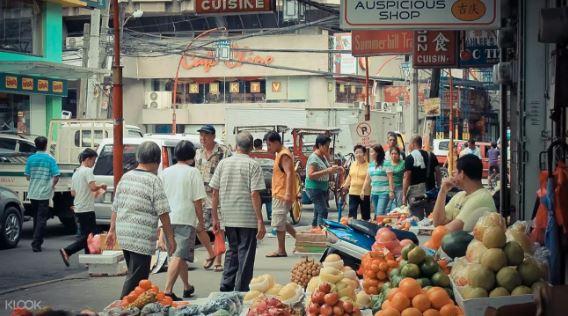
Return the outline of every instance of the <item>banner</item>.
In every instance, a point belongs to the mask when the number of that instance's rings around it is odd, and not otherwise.
[[[268,13],[272,13],[276,8],[274,0],[195,0],[195,10],[196,14],[213,14],[217,15],[238,14],[249,14]]]
[[[358,57],[365,56],[411,54],[413,50],[413,45],[414,39],[412,31],[383,31],[379,30],[363,31],[364,30],[358,31],[356,30],[352,32],[352,55]]]
[[[0,73],[0,92],[29,94],[39,94],[66,97],[67,95],[67,80],[45,78],[32,76],[12,74],[4,73]]]

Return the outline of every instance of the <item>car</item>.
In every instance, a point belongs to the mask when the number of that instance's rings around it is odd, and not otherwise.
[[[16,193],[4,187],[0,187],[0,248],[4,249],[9,248],[15,248],[20,240],[22,229],[24,207],[19,200]]]
[[[440,166],[444,166],[447,160],[449,148],[449,139],[433,139],[433,153],[437,156]],[[488,155],[488,151],[491,147],[491,144],[488,142],[481,142],[477,141],[475,145],[479,148],[482,157],[483,171],[483,176],[485,179],[488,175],[489,167]],[[459,154],[467,145],[467,141],[463,140],[454,140],[454,147],[455,145]]]
[[[10,133],[0,133],[0,153],[9,153],[7,154],[16,153],[26,153],[30,154],[36,152],[36,149],[34,141],[35,136]]]

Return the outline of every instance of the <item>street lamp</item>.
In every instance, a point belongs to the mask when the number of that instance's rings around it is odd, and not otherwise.
[[[128,21],[132,18],[136,19],[142,17],[144,13],[144,11],[137,9],[125,19],[124,20],[124,16],[122,16],[123,22],[122,20],[120,31],[121,31],[120,34],[121,40],[123,37],[124,27],[125,27]]]
[[[172,100],[172,134],[177,134],[176,111],[176,107],[177,109],[176,102],[177,90],[179,75],[180,68],[186,53],[193,44],[195,40],[207,36],[211,33],[218,31],[226,31],[226,27],[219,27],[217,28],[209,29],[198,35],[191,40],[182,52],[179,60],[174,81]]]

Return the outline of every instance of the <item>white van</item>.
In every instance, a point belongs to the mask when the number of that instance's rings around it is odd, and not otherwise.
[[[109,224],[112,213],[112,204],[114,191],[113,158],[113,139],[109,138],[101,140],[97,151],[98,155],[93,171],[97,184],[105,183],[108,187],[106,193],[98,197],[95,202],[95,211],[97,223],[102,224]],[[148,135],[141,138],[124,138],[123,143],[124,147],[123,152],[123,171],[127,172],[137,167],[136,155],[136,151],[139,145],[146,141],[152,141],[159,145],[162,150],[162,161],[159,167],[159,173],[164,169],[176,163],[174,155],[174,148],[181,140],[187,140],[192,142],[196,148],[200,148],[198,136],[196,143],[194,137],[187,137],[179,135]]]

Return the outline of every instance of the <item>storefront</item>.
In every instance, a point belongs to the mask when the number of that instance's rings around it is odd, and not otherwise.
[[[24,133],[29,134],[43,135],[47,133],[50,119],[62,118],[62,99],[66,97],[68,81],[83,78],[94,72],[84,68],[61,65],[63,35],[62,24],[62,6],[74,6],[83,4],[75,0],[22,0],[18,1],[8,0],[0,0],[0,132]]]

